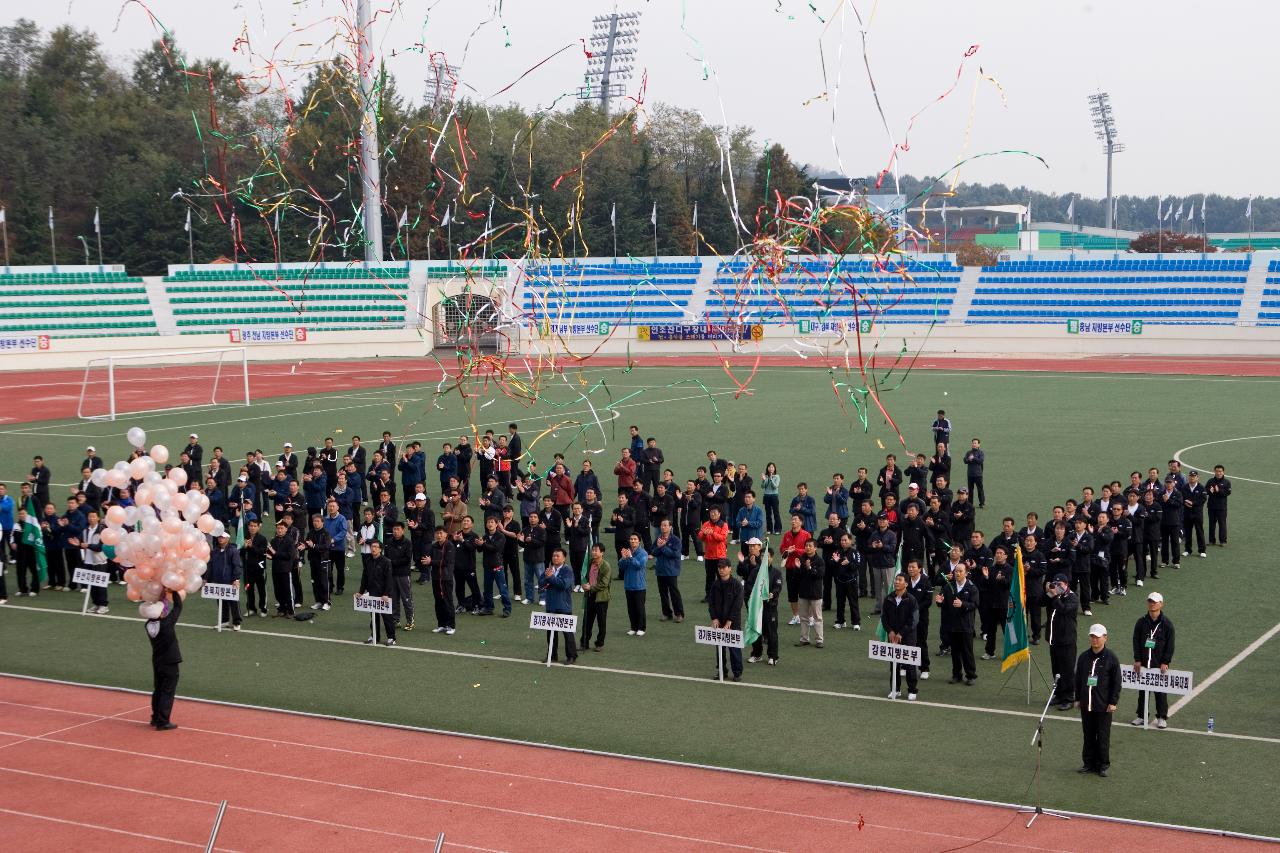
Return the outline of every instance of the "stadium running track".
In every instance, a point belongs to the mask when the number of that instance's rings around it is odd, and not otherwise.
[[[1093,819],[1039,820],[1028,831],[1024,817],[1007,808],[402,729],[180,699],[173,713],[181,728],[164,734],[148,728],[149,695],[0,676],[0,849],[28,851],[149,850],[205,846],[221,799],[229,803],[215,844],[218,850],[310,851],[336,849],[423,850],[444,832],[446,849],[490,851],[715,850],[769,851],[854,849],[908,851],[980,850],[1031,851],[1154,849],[1167,853],[1262,849],[1264,843]]]
[[[913,367],[922,370],[1078,373],[1176,374],[1233,377],[1280,377],[1280,360],[1273,358],[1225,357],[1069,356],[1031,358],[929,355],[918,358]],[[442,377],[440,366],[432,358],[356,359],[341,361],[253,362],[249,364],[251,399],[258,400],[301,394],[339,393],[384,387],[420,384],[433,390]],[[84,370],[6,372],[0,376],[0,398],[6,401],[0,425],[76,417]],[[213,369],[206,365],[193,372],[189,366],[116,368],[117,412],[208,404]],[[579,362],[565,356],[557,359],[554,368],[567,371],[616,367],[721,368],[728,362],[738,383],[745,383],[753,368],[807,367],[824,368],[844,361],[840,358],[781,356],[706,355],[617,357],[596,355]],[[242,384],[237,365],[229,365],[222,379],[219,400],[234,401]],[[86,413],[105,412],[105,382],[96,381],[86,399]],[[511,361],[516,374],[525,369],[523,361]],[[885,370],[896,361],[890,358],[879,365]],[[456,373],[456,363],[443,362]],[[101,381],[102,370],[94,378]]]

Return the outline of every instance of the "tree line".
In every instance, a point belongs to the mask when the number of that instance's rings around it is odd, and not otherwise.
[[[47,210],[53,209],[59,262],[79,263],[82,236],[94,247],[94,210],[100,211],[103,258],[139,274],[158,274],[188,258],[188,237],[197,264],[228,256],[258,262],[363,259],[365,239],[360,217],[358,87],[340,61],[314,68],[297,91],[256,91],[220,60],[188,58],[174,40],[153,43],[124,68],[110,63],[93,33],[64,25],[47,33],[21,18],[0,32],[0,206],[5,208],[12,264],[48,264],[52,254]],[[731,254],[759,234],[775,234],[790,248],[843,247],[855,252],[871,238],[856,221],[835,218],[819,234],[778,228],[779,199],[814,196],[814,169],[797,164],[780,143],[761,147],[752,128],[708,126],[696,112],[667,104],[646,105],[643,112],[606,115],[594,103],[540,113],[517,106],[428,99],[414,104],[384,69],[375,87],[381,167],[384,258],[441,258],[464,251],[496,257],[614,255],[615,226],[618,256],[650,257],[656,252],[652,219],[656,204],[658,255]],[[1048,209],[1062,200],[1005,186],[961,185],[951,205],[1025,202],[1030,196],[1035,219],[1052,219]],[[1243,202],[1210,195],[1210,229],[1243,228]],[[1254,199],[1255,229],[1280,228],[1280,199]],[[1083,199],[1075,203],[1078,222],[1102,225],[1102,202]],[[909,198],[930,189],[930,180],[907,177],[902,186]],[[1132,199],[1135,210],[1155,210],[1155,199]],[[1130,203],[1121,199],[1121,228]]]

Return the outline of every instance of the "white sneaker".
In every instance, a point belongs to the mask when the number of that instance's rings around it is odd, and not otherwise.
[[[1161,729],[1166,729],[1168,725],[1167,719],[1161,718],[1157,718],[1156,723],[1156,728]]]
[[[800,618],[797,614],[791,618],[791,619],[787,624],[791,626],[795,626],[800,624]]]
[[[1202,551],[1203,552],[1199,552],[1198,556],[1201,558],[1207,558],[1207,553]]]
[[[996,657],[993,655],[984,653],[981,657],[982,660],[991,660]]]
[[[331,610],[331,605],[327,602],[322,605],[320,609],[323,611],[327,611]]]
[[[397,644],[395,639],[387,639],[384,644],[388,647],[393,647]]]
[[[920,672],[919,677],[923,680],[928,680],[930,675],[928,671],[924,672]]]
[[[892,691],[887,694],[887,698],[892,700],[898,698],[900,692]]]
[[[314,603],[314,604],[310,606],[310,609],[314,611],[322,609],[321,608],[321,604],[319,603]]]
[[[233,631],[238,632],[241,630],[241,624],[235,624],[231,627]]]
[[[697,557],[697,562],[704,562],[704,557],[700,555],[700,556]]]
[[[86,613],[91,614],[98,614],[98,606],[90,606],[86,611]]]
[[[538,604],[540,606],[545,606],[545,599],[539,599]]]
[[[907,696],[908,701],[915,701],[917,698],[917,693],[913,692],[909,692]]]
[[[1131,722],[1131,726],[1139,727],[1143,725],[1144,721],[1143,717],[1139,716],[1134,718]]]
[[[861,624],[856,624],[852,626],[852,630],[855,631],[859,631],[860,633],[861,628]]]
[[[431,630],[434,633],[442,633],[447,629],[443,626],[439,626]]]
[[[638,633],[634,630],[630,630],[626,633],[630,636],[634,636]]]
[[[106,606],[100,606],[96,611],[98,615],[107,615],[109,612],[109,608]]]
[[[580,585],[575,585],[574,590],[574,592],[579,593],[583,592],[583,587]]]
[[[842,622],[834,623],[833,628],[836,630],[842,630],[846,625]]]
[[[645,636],[646,631],[642,630],[640,630],[636,632],[636,636]]]
[[[749,663],[756,663],[760,661],[759,657],[752,656],[747,659],[748,664]]]
[[[444,633],[447,635],[451,636],[455,634],[455,629],[453,628],[446,628]]]
[[[366,640],[364,644],[368,645],[372,645],[375,644],[375,640],[373,636],[369,636]]]
[[[1138,579],[1137,581],[1136,579],[1136,584],[1139,588],[1140,587],[1144,586],[1144,581],[1140,579]]]

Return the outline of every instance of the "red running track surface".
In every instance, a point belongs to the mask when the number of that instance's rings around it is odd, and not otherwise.
[[[1261,842],[1079,818],[1067,822],[1043,818],[1030,829],[1012,809],[721,771],[179,700],[173,717],[181,728],[161,734],[148,727],[148,695],[0,677],[0,848],[15,851],[158,850],[205,845],[220,799],[229,801],[216,848],[229,851],[423,850],[444,831],[447,849],[494,851],[769,851],[856,849],[906,851],[982,850],[1033,851],[1156,849],[1165,853],[1263,850]]]

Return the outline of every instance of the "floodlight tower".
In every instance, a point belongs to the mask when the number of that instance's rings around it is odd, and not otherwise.
[[[359,0],[357,7],[356,58],[361,106],[359,135],[360,139],[359,152],[365,246],[365,262],[370,263],[382,261],[381,195],[376,96],[373,75],[373,56],[371,30],[372,20],[369,0]]]
[[[590,54],[586,75],[586,84],[579,89],[578,97],[583,100],[598,99],[604,114],[608,114],[610,100],[626,93],[622,81],[631,78],[636,49],[632,47],[617,47],[638,42],[640,12],[596,16],[592,21],[593,32],[590,38]]]
[[[1108,93],[1100,91],[1088,97],[1093,125],[1097,139],[1103,143],[1107,166],[1106,181],[1106,228],[1110,231],[1114,226],[1113,220],[1114,212],[1112,189],[1112,155],[1124,151],[1124,144],[1117,142],[1117,133]]]
[[[445,61],[444,54],[437,53],[431,55],[429,68],[425,83],[425,101],[433,106],[450,105],[454,99],[460,67],[449,64]]]

